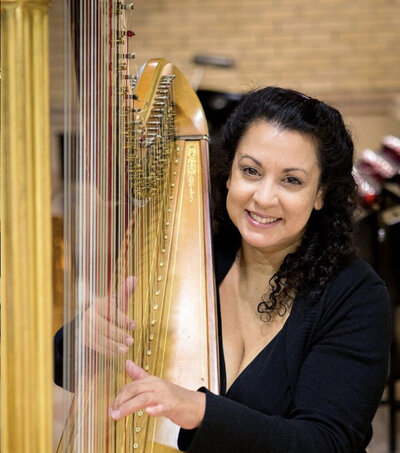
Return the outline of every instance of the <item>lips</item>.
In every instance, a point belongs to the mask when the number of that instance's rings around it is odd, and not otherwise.
[[[246,211],[250,218],[256,222],[263,225],[278,223],[277,222],[282,218],[274,217],[260,215],[259,213],[249,212],[251,211]]]

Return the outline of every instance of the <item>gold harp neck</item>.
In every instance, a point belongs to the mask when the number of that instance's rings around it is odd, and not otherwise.
[[[138,99],[135,105],[142,110],[144,114],[144,121],[149,113],[156,97],[157,88],[162,77],[167,76],[173,76],[175,79],[174,86],[175,122],[175,136],[195,136],[208,137],[208,128],[202,106],[197,96],[187,80],[183,75],[180,70],[163,58],[150,59],[142,68],[136,92]]]

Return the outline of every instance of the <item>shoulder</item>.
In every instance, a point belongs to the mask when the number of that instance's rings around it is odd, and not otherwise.
[[[366,309],[371,310],[375,309],[387,314],[390,310],[388,294],[384,282],[366,261],[360,258],[355,258],[349,262],[346,266],[336,273],[327,284],[323,292],[319,294],[316,302],[309,302],[307,298],[301,299],[300,304],[302,306],[307,318],[311,316],[315,321],[322,318],[332,316],[335,311],[338,315],[347,313],[350,310],[361,310]]]
[[[324,301],[334,305],[340,303],[340,305],[353,301],[376,304],[383,306],[388,306],[388,296],[386,287],[383,281],[367,262],[359,258],[354,259],[336,275],[335,275],[327,285],[322,298]]]
[[[383,281],[369,264],[364,260],[360,258],[354,258],[335,276],[333,278],[331,282],[332,285],[342,284],[346,282],[349,283],[355,284],[368,282],[376,284],[384,285]]]
[[[338,331],[341,335],[345,331],[350,335],[361,331],[363,337],[367,335],[374,336],[379,336],[388,340],[390,336],[391,316],[391,311],[389,299],[385,284],[368,263],[358,258],[352,261],[335,276],[328,284],[320,300],[319,307],[319,329],[320,333],[332,330]]]
[[[296,330],[301,329],[305,342],[309,346],[327,335],[334,335],[338,338],[344,339],[346,337],[353,338],[358,333],[362,336],[379,337],[385,342],[390,341],[391,329],[391,311],[388,294],[384,283],[368,263],[361,259],[357,258],[350,262],[329,281],[325,289],[315,303],[309,304],[306,298],[299,300],[298,307],[294,306],[294,313],[292,323]]]
[[[388,355],[391,338],[391,313],[388,295],[383,281],[369,265],[361,259],[354,259],[333,277],[318,300],[310,306],[305,298],[299,298],[294,305],[290,317],[287,338],[288,370],[292,385],[296,386],[297,379],[305,361],[317,356],[313,373],[323,362],[319,354],[328,359],[329,367],[334,368],[337,361],[347,359],[359,364],[367,364],[367,370],[363,369],[363,374],[370,376],[371,370],[374,375],[371,379],[371,383],[377,376],[384,382],[386,375]],[[347,365],[340,365],[347,371]]]

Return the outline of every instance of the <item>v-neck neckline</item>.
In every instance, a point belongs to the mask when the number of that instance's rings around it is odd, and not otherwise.
[[[275,335],[256,355],[243,369],[236,377],[232,382],[228,389],[226,386],[226,371],[225,358],[223,352],[223,344],[222,347],[222,354],[223,354],[221,358],[225,376],[224,383],[225,386],[224,391],[224,395],[228,395],[240,382],[257,363],[260,359],[262,357],[268,354],[275,344],[284,333],[285,325],[286,327],[287,319],[282,327]]]
[[[220,368],[220,389],[221,395],[227,395],[238,381],[240,380],[243,375],[247,374],[248,370],[252,368],[252,365],[257,362],[261,355],[265,355],[268,350],[272,348],[279,336],[283,335],[290,318],[293,311],[292,309],[287,318],[281,328],[274,336],[255,356],[236,377],[232,382],[228,389],[227,387],[225,355],[224,351],[222,329],[222,321],[220,303],[219,289],[218,294],[217,300],[218,304],[218,322],[219,336]],[[293,303],[295,303],[296,297]]]

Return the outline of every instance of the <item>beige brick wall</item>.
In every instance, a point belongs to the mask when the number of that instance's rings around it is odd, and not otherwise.
[[[205,88],[240,92],[257,85],[274,84],[292,87],[319,95],[353,92],[400,92],[400,0],[146,0],[138,0],[135,4],[135,12],[132,27],[136,31],[135,45],[139,64],[153,56],[163,56],[177,64],[190,79],[195,68],[191,61],[195,54],[227,55],[236,59],[236,67],[232,70],[206,68],[200,85]]]
[[[346,115],[356,116],[355,127],[360,146],[364,146],[365,128],[358,130],[359,116],[367,115],[371,117],[367,132],[377,123],[376,118],[381,118],[385,129],[375,134],[374,145],[383,132],[399,133],[400,129],[388,124],[396,116],[400,120],[400,0],[136,0],[130,28],[136,32],[131,44],[137,55],[136,63],[138,68],[150,57],[163,57],[169,59],[180,68],[190,80],[196,73],[196,68],[192,61],[194,55],[199,54],[228,56],[235,59],[236,67],[230,70],[206,67],[202,76],[200,88],[241,92],[257,86],[275,84],[302,90],[333,103]],[[53,132],[62,130],[63,92],[63,0],[53,0],[50,14],[51,102]]]

